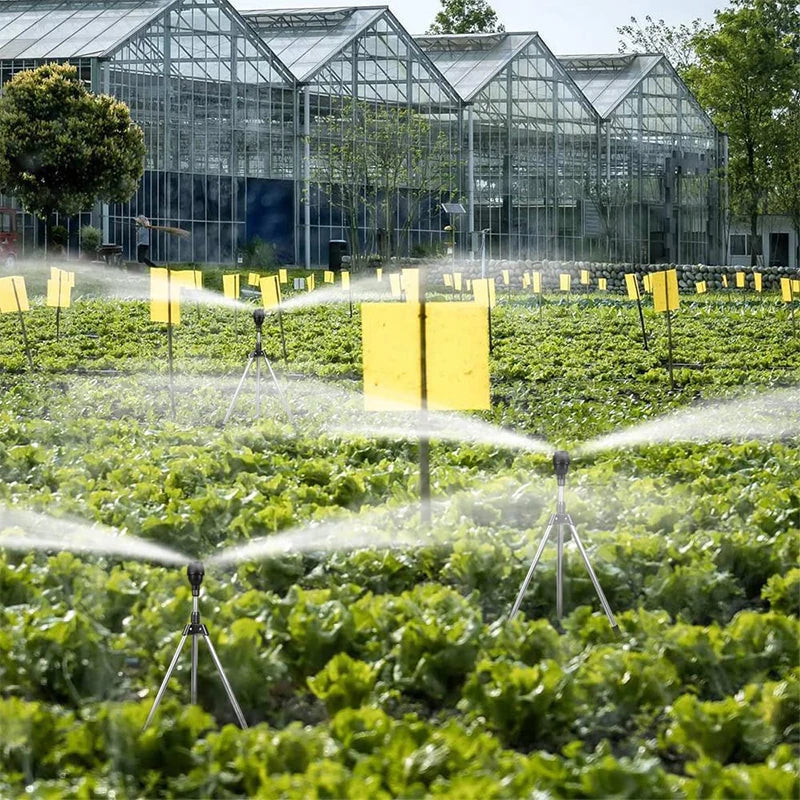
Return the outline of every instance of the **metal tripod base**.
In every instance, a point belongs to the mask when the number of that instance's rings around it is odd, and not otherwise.
[[[540,560],[546,544],[553,529],[557,527],[556,609],[558,620],[563,616],[563,562],[564,528],[568,529],[576,545],[604,611],[614,632],[620,631],[615,618],[594,571],[571,516],[562,510],[552,514],[527,574],[521,586],[508,619],[513,619],[517,614],[536,567]],[[563,506],[563,501],[559,501],[559,505]]]
[[[163,698],[169,681],[176,667],[179,657],[187,638],[192,636],[191,653],[191,703],[196,705],[197,695],[198,637],[202,637],[208,647],[211,656],[237,720],[241,728],[246,729],[248,726],[212,643],[206,626],[200,622],[196,596],[192,616],[192,621],[185,628],[182,636],[144,725],[143,730],[148,728]]]
[[[260,330],[257,335],[256,347],[250,355],[223,422],[223,426],[226,425],[233,412],[236,402],[243,387],[247,375],[255,362],[256,368],[256,415],[260,417],[261,409],[261,360],[265,363],[277,392],[280,401],[291,425],[294,426],[294,420],[283,392],[270,362],[261,346],[261,335]]]

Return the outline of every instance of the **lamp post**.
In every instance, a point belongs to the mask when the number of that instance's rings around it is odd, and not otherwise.
[[[444,231],[450,233],[450,246],[452,259],[452,263],[455,264],[455,231],[454,226],[448,224],[444,227]]]

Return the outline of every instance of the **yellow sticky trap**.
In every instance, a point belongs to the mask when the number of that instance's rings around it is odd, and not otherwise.
[[[278,270],[279,283],[283,284],[288,284],[288,270],[284,268]]]
[[[265,309],[276,307],[280,305],[281,301],[281,293],[280,284],[278,276],[267,276],[261,278],[260,286],[262,297],[262,302]]]
[[[443,276],[444,286],[452,288],[453,286],[453,278],[452,274],[448,273],[444,273]]]
[[[178,270],[174,271],[170,271],[170,279],[173,285],[193,289],[202,287],[202,272],[194,270]],[[198,280],[200,284],[198,287]]]
[[[415,268],[402,268],[402,279],[401,284],[406,296],[405,301],[415,303],[419,302],[420,290],[420,277],[419,270]]]
[[[678,310],[680,301],[678,287],[677,270],[668,270],[654,273],[650,276],[653,295],[654,310],[657,312],[662,312]]]
[[[260,287],[260,274],[251,272],[248,275],[248,285],[256,287]]]
[[[164,268],[150,268],[150,291],[151,295],[150,318],[152,322],[160,322],[179,326],[181,320],[180,307],[180,282],[173,280],[168,270]]]
[[[522,288],[528,288],[531,283],[531,274],[527,271],[522,274]]]
[[[722,285],[724,288],[728,288],[728,278],[725,274],[722,277]]]
[[[707,293],[707,286],[706,281],[695,282],[696,292],[698,295]]]
[[[581,285],[589,285],[590,281],[589,270],[582,269],[580,272],[580,281]]]
[[[240,280],[241,276],[238,274],[231,274],[227,275],[223,275],[223,292],[226,299],[238,300],[240,292]]]
[[[598,289],[601,291],[607,291],[607,278],[601,278],[603,277],[599,278],[598,279]]]
[[[426,325],[427,407],[439,410],[489,409],[488,316],[483,308],[472,303],[448,303],[425,303]],[[393,410],[416,409],[421,408],[420,304],[391,305],[375,303],[362,304],[362,340],[365,409],[370,410]]]
[[[323,279],[324,283],[331,284],[335,284],[335,273],[329,270],[325,270],[323,274]]]
[[[472,290],[472,279],[466,279],[466,289],[468,292]]]
[[[791,284],[792,282],[792,289],[793,293],[800,293],[800,280],[798,280],[792,279]]]
[[[781,292],[781,297],[782,301],[788,303],[792,302],[793,298],[792,283],[791,279],[787,278],[780,278]]]
[[[503,270],[502,271],[502,277],[503,283],[506,287],[510,285],[510,274],[509,270],[505,269]]]
[[[571,275],[567,273],[559,273],[559,285],[560,291],[565,292],[569,292],[571,289]]]
[[[645,292],[650,293],[653,291],[652,279],[650,274],[645,274],[643,277],[643,285]]]
[[[474,279],[472,282],[472,288],[475,302],[485,308],[494,308],[496,304],[495,286],[494,279]]]
[[[742,271],[736,271],[735,276],[736,288],[745,288],[745,273]]]
[[[382,278],[383,270],[382,268],[376,268],[376,277],[378,282],[382,282]]]
[[[453,279],[454,287],[456,291],[462,291],[463,282],[463,278],[462,273],[458,272],[453,272]]]
[[[21,311],[25,312],[29,310],[29,306],[25,284],[25,280],[23,276],[8,276],[10,277],[0,278],[0,313],[7,313]]]
[[[315,273],[310,273],[306,279],[306,288],[309,293],[315,289]]]
[[[389,276],[391,293],[393,298],[401,298],[402,294],[401,280],[401,276],[396,273],[391,273]]]
[[[625,280],[628,300],[639,300],[641,296],[639,288],[638,279],[637,275],[632,273],[625,273]]]
[[[71,287],[67,273],[61,272],[57,277],[51,277],[47,282],[46,306],[53,307],[69,308],[71,304]]]
[[[762,274],[759,272],[753,272],[754,284],[755,291],[761,293],[762,291]]]
[[[346,290],[350,290],[350,272],[346,270],[341,272],[341,276],[342,288]]]
[[[542,295],[542,282],[541,280],[542,276],[540,271],[535,271],[531,273],[532,286],[532,290],[534,294]]]

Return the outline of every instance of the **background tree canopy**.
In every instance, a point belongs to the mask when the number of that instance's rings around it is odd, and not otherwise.
[[[441,8],[428,30],[428,34],[457,34],[502,32],[506,29],[499,22],[496,12],[485,0],[440,0]]]
[[[48,64],[33,70],[20,72],[4,85],[0,101],[0,190],[18,198],[26,210],[44,219],[54,212],[71,215],[88,210],[97,202],[127,202],[136,190],[143,173],[145,150],[142,130],[132,122],[127,105],[108,96],[91,94],[80,79],[75,66]]]

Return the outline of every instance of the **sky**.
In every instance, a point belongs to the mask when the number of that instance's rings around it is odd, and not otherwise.
[[[555,54],[585,54],[614,53],[618,51],[617,27],[628,23],[631,15],[642,21],[647,14],[656,19],[663,19],[669,24],[687,23],[697,17],[712,22],[715,9],[726,6],[725,0],[672,0],[668,3],[636,0],[527,0],[488,0],[507,31],[537,31]],[[273,0],[233,0],[233,4],[240,10],[271,8],[287,9],[293,7],[331,7],[339,5],[387,5],[407,30],[414,34],[425,33],[440,7],[439,0],[374,0],[370,2],[338,3],[334,0],[301,0],[291,5],[281,5]]]

